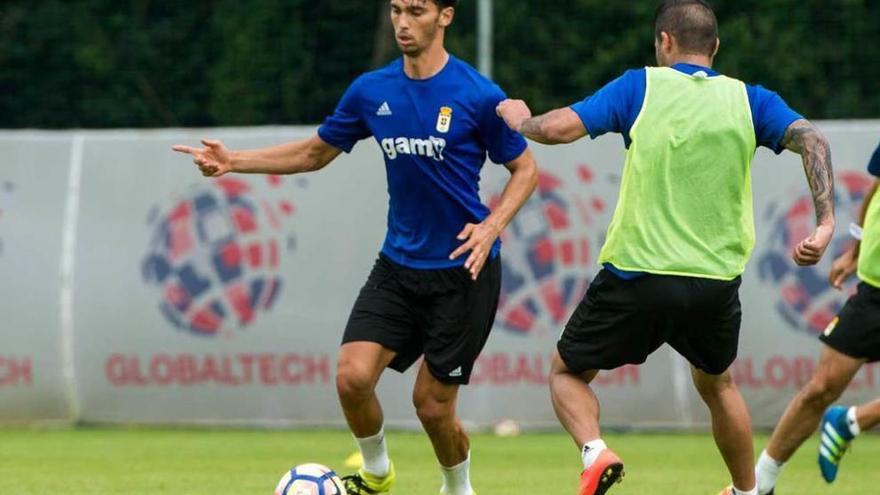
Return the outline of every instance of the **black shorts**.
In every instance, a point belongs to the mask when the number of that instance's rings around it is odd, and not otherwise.
[[[736,358],[741,320],[741,307],[738,295],[741,279],[722,281],[701,278],[647,274],[631,280],[626,280],[606,270],[602,270],[592,282],[585,297],[568,322],[557,345],[560,356],[569,370],[579,373],[589,370],[610,370],[626,364],[641,364],[664,343],[668,344],[697,368],[709,374],[717,375],[726,371]]]
[[[837,316],[819,337],[823,343],[840,352],[856,359],[864,359],[870,362],[880,361],[880,290],[863,282],[858,285],[857,293],[849,299]]]
[[[501,267],[500,256],[487,261],[477,280],[473,282],[468,271],[461,267],[446,269],[415,269],[404,267],[380,255],[355,303],[344,334],[343,343],[362,341],[375,342],[397,353],[389,367],[400,372],[405,371],[424,354],[429,371],[439,381],[449,384],[467,384],[475,362],[486,342],[492,328],[498,304],[501,281]]]

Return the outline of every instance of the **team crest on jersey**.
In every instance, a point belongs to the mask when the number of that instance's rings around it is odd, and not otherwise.
[[[838,324],[839,322],[839,317],[836,317],[832,319],[832,320],[827,326],[823,332],[826,337],[830,336],[830,335],[834,330]]]
[[[441,133],[448,133],[450,129],[451,125],[453,109],[451,107],[443,106],[440,110],[437,121],[436,130]]]

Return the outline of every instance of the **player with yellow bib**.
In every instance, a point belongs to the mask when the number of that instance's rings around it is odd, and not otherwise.
[[[728,371],[737,354],[741,315],[738,293],[741,275],[755,244],[750,167],[757,146],[765,146],[778,153],[787,148],[802,155],[817,212],[817,231],[797,245],[792,256],[799,265],[817,264],[826,249],[834,228],[832,175],[828,142],[814,126],[790,109],[776,93],[720,74],[711,68],[719,44],[717,22],[711,7],[703,0],[668,0],[658,8],[655,21],[657,67],[629,71],[584,101],[534,118],[524,102],[508,100],[497,109],[509,126],[531,139],[546,144],[569,143],[588,134],[594,138],[608,132],[622,133],[627,150],[618,204],[598,260],[603,266],[560,336],[550,375],[551,394],[556,415],[581,449],[583,465],[579,495],[602,495],[623,476],[623,461],[602,441],[598,423],[599,403],[589,384],[600,370],[641,363],[665,342],[691,362],[694,384],[711,412],[713,432],[734,484],[722,493],[734,495],[757,495],[751,425],[748,410]]]
[[[834,262],[829,277],[830,284],[839,289],[847,278],[856,272],[860,281],[857,293],[845,305],[820,337],[823,345],[818,366],[809,383],[802,388],[789,405],[759,459],[757,469],[759,495],[772,495],[778,476],[786,463],[820,424],[820,440],[818,458],[821,473],[826,482],[831,483],[836,479],[840,463],[850,444],[860,432],[880,425],[880,399],[858,407],[836,406],[826,410],[843,392],[864,363],[880,361],[880,198],[876,193],[880,180],[880,147],[877,147],[867,169],[876,179],[873,186],[863,200],[861,215],[862,238]]]

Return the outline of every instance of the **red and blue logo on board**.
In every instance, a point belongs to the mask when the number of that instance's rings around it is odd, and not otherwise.
[[[159,308],[166,320],[176,328],[199,336],[230,335],[233,330],[241,330],[255,323],[261,314],[272,309],[283,287],[283,279],[280,273],[281,259],[289,244],[283,230],[283,222],[295,212],[293,203],[286,199],[271,200],[268,196],[279,196],[282,179],[276,176],[264,176],[251,181],[227,176],[198,185],[176,198],[165,208],[155,207],[148,220],[154,230],[149,249],[142,263],[143,277],[147,283],[157,288],[160,295]],[[260,194],[268,188],[270,194]]]
[[[776,310],[792,329],[812,335],[821,334],[843,306],[852,293],[857,282],[856,277],[852,276],[842,292],[831,287],[828,277],[832,262],[856,242],[845,232],[850,222],[858,222],[862,201],[873,183],[873,179],[863,173],[849,171],[836,174],[835,193],[836,216],[838,231],[820,263],[811,267],[799,267],[790,259],[794,247],[813,232],[816,222],[812,197],[808,194],[801,195],[792,201],[772,203],[764,213],[765,221],[771,225],[770,236],[765,242],[766,250],[758,259],[759,276],[762,281],[778,286],[779,298],[776,304]]]
[[[599,269],[595,260],[613,210],[617,179],[612,175],[597,175],[589,165],[579,165],[566,173],[541,171],[536,192],[520,210],[502,236],[502,286],[496,324],[510,333],[521,335],[534,335],[557,334],[582,299],[590,282]],[[491,208],[498,199],[497,195],[490,202]]]

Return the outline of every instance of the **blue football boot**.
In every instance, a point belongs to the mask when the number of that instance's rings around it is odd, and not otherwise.
[[[828,409],[823,416],[820,428],[820,442],[818,456],[818,460],[821,473],[826,482],[831,483],[836,479],[840,463],[854,437],[851,432],[847,420],[848,407],[835,406]]]

